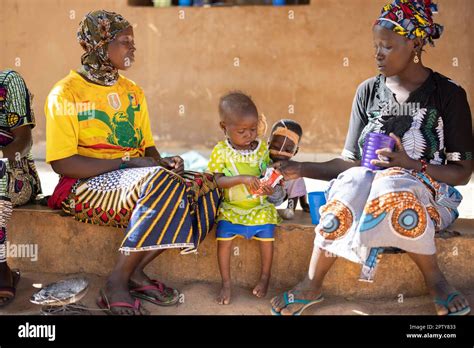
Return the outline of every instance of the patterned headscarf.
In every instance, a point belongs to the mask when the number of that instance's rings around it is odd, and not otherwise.
[[[375,25],[379,25],[395,32],[410,39],[423,38],[423,44],[430,43],[431,46],[435,46],[433,40],[440,37],[443,31],[443,26],[433,22],[432,14],[437,12],[437,5],[433,4],[431,0],[395,0],[384,6],[381,12],[381,16],[376,20]]]
[[[89,80],[102,85],[110,86],[115,84],[119,76],[118,71],[113,65],[110,60],[107,52],[108,44],[113,41],[118,33],[130,26],[130,23],[120,15],[116,13],[103,10],[89,12],[81,22],[77,34],[77,39],[85,51],[81,58],[82,68],[79,72],[85,75]]]

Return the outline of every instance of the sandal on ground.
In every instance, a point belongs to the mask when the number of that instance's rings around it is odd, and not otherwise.
[[[144,300],[160,306],[171,306],[177,304],[179,301],[179,296],[180,294],[178,290],[168,287],[163,283],[157,280],[150,280],[155,284],[136,287],[133,287],[133,283],[131,284],[130,293],[133,297],[142,299]],[[151,290],[155,290],[159,292],[162,298],[162,299],[146,294],[146,292]]]
[[[298,316],[302,314],[304,310],[315,304],[322,302],[324,299],[323,295],[321,294],[317,299],[313,300],[309,300],[299,299],[295,298],[290,301],[289,299],[288,292],[284,292],[283,297],[284,297],[285,305],[282,309],[286,307],[291,304],[299,303],[305,305],[297,311],[292,314],[293,315]],[[276,312],[272,306],[271,311],[272,315],[281,316],[281,312]]]
[[[117,313],[112,310],[114,308],[129,308],[133,309],[135,313],[139,313],[141,315],[148,314],[142,307],[141,309],[141,303],[137,298],[134,303],[135,304],[131,304],[126,302],[116,302],[110,303],[104,291],[100,289],[100,296],[96,302],[98,307],[104,310],[106,314],[113,315],[135,315],[133,314],[121,314]]]
[[[0,287],[0,298],[2,298],[6,299],[6,300],[0,303],[0,308],[2,308],[12,302],[16,295],[16,288],[19,281],[21,277],[21,272],[17,269],[13,269],[11,270],[12,276],[12,286],[10,286]]]
[[[449,307],[450,303],[454,300],[454,298],[461,295],[458,291],[453,291],[455,292],[450,293],[445,301],[439,298],[435,298],[435,303],[444,307],[448,310],[448,316],[460,316],[469,314],[471,310],[470,306],[465,307],[461,310],[453,312],[450,312]]]

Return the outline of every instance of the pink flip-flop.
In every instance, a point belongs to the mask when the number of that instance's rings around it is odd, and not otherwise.
[[[100,296],[96,302],[98,307],[104,310],[107,314],[112,315],[129,315],[127,314],[119,314],[112,311],[112,308],[130,308],[139,313],[139,315],[143,315],[144,308],[141,308],[141,304],[139,300],[137,298],[134,303],[135,304],[131,304],[126,302],[117,302],[109,303],[108,299],[103,290],[100,291]]]

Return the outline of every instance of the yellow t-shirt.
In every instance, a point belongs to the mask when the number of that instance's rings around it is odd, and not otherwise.
[[[71,71],[68,75],[54,86],[47,98],[45,106],[46,124],[46,161],[49,162],[69,157],[77,154],[88,157],[107,159],[114,159],[129,156],[130,158],[143,156],[147,147],[155,146],[152,135],[146,100],[142,89],[133,82],[121,75],[114,86],[102,86],[88,82],[75,71]]]

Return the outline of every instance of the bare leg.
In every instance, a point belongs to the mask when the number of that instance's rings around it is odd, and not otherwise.
[[[149,285],[151,284],[151,280],[144,272],[144,268],[152,261],[162,253],[166,250],[164,249],[160,249],[158,250],[154,250],[147,253],[140,262],[137,266],[132,274],[131,279],[132,282],[137,284],[144,285]]]
[[[160,250],[149,251],[137,266],[131,276],[130,281],[130,289],[136,288],[140,288],[144,286],[157,286],[157,283],[152,280],[144,271],[144,268],[167,249],[158,249]],[[178,299],[180,292],[176,289],[165,286],[162,289],[160,288],[145,290],[139,290],[146,295],[151,297],[160,302],[167,303],[175,303]]]
[[[289,292],[299,299],[313,300],[320,296],[324,279],[327,273],[335,262],[336,257],[332,255],[326,255],[326,252],[315,246],[313,252],[309,267],[308,273],[304,280],[299,283],[292,289]],[[276,312],[281,312],[282,315],[290,315],[299,310],[303,305],[299,303],[285,305],[283,294],[273,298],[271,301],[272,306]]]
[[[309,213],[310,211],[309,205],[307,201],[307,196],[305,195],[300,197],[299,196],[299,201],[301,206],[303,210],[304,211]]]
[[[217,301],[220,304],[226,305],[230,303],[231,295],[231,288],[230,265],[230,259],[232,243],[232,240],[227,240],[223,241],[218,239],[218,248],[217,252],[219,268],[222,280],[222,287],[219,295]]]
[[[129,288],[128,284],[131,276],[137,266],[150,251],[145,251],[141,252],[132,252],[128,255],[120,253],[114,268],[108,277],[106,282],[105,293],[109,302],[109,303],[116,302],[127,302],[133,305],[134,301],[129,292]],[[137,314],[132,308],[114,308],[113,311],[116,314],[126,314],[130,315]]]
[[[448,282],[438,266],[436,254],[432,255],[424,255],[409,253],[408,254],[416,264],[422,273],[427,287],[431,295],[431,296],[444,300],[455,290]],[[461,295],[454,298],[449,307],[449,312],[454,312],[459,311],[468,306],[468,302],[464,296]],[[435,303],[436,310],[438,315],[444,315],[448,314],[448,309]]]
[[[258,283],[253,290],[253,294],[258,297],[261,298],[265,297],[267,292],[270,278],[271,274],[271,270],[273,255],[273,248],[274,244],[273,241],[259,241],[260,246],[261,262],[261,272],[260,279]]]

